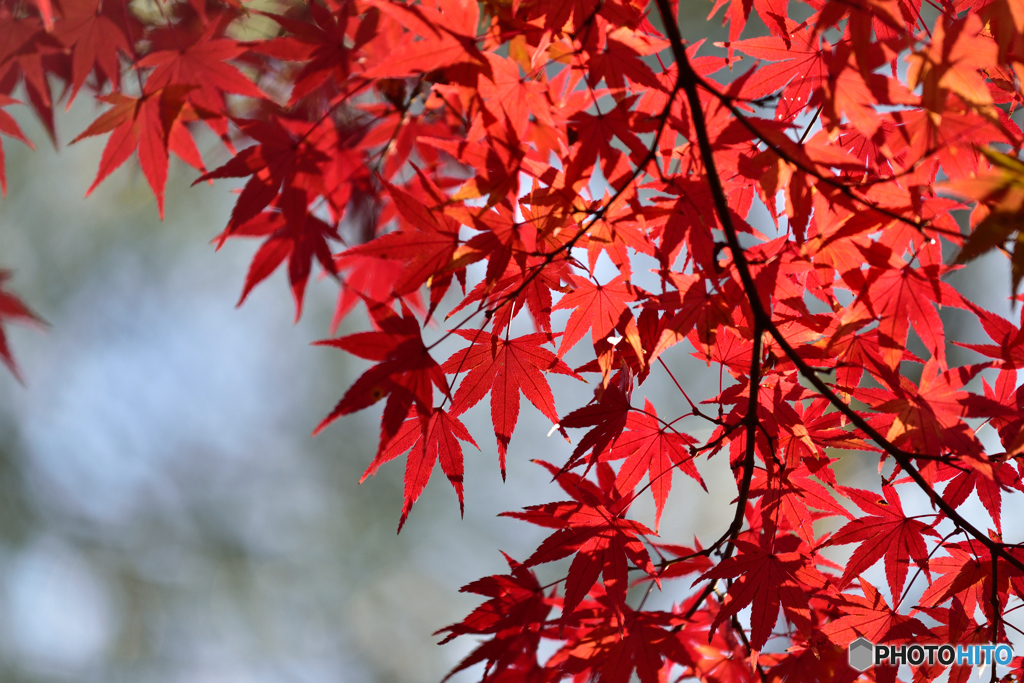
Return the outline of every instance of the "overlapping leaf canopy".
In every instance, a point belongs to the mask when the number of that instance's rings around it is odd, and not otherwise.
[[[8,110],[23,100],[54,136],[54,108],[86,93],[108,106],[78,138],[109,134],[93,188],[134,155],[161,211],[171,153],[199,171],[198,180],[241,179],[242,189],[217,246],[239,237],[261,239],[241,299],[284,264],[299,316],[308,280],[319,269],[339,288],[336,319],[368,320],[369,330],[322,342],[372,362],[320,425],[384,402],[379,445],[366,476],[391,460],[406,458],[404,523],[438,463],[463,502],[463,442],[514,459],[522,395],[575,446],[566,463],[544,464],[569,497],[507,515],[553,530],[531,557],[508,560],[510,571],[465,586],[489,600],[446,633],[485,638],[456,671],[482,664],[486,681],[638,680],[895,680],[894,668],[850,669],[843,648],[858,636],[889,643],[1004,642],[1024,593],[1024,548],[1001,536],[1024,491],[1024,395],[1016,374],[1024,362],[1024,328],[986,310],[950,285],[946,276],[993,249],[1011,258],[1013,293],[1024,278],[1024,169],[1020,115],[1024,69],[1024,0],[721,0],[704,8],[728,27],[726,43],[684,41],[673,0],[420,0],[321,0],[263,3],[228,0],[0,0],[0,135],[28,142]],[[702,496],[708,458],[726,459],[736,481],[736,499],[707,501],[730,510],[731,525],[702,534],[693,547],[661,542],[655,530],[670,495]],[[676,347],[721,370],[717,395],[696,395],[665,354]],[[839,453],[878,462],[879,481],[869,490],[841,481],[831,467]],[[458,416],[487,397],[496,441],[470,433]],[[556,405],[550,383],[585,380],[594,393],[588,405]],[[966,339],[939,314],[949,307],[978,322],[992,343]],[[679,388],[676,403],[657,405],[644,383],[657,372]],[[34,317],[16,298],[0,291],[0,322]],[[571,557],[561,580],[541,586],[533,568]],[[631,505],[649,489],[658,512],[650,525],[632,516]],[[931,503],[924,514],[907,514],[900,494],[920,490]],[[645,609],[650,590],[664,590],[676,601],[671,610]],[[211,134],[223,144],[204,161],[196,137]],[[860,575],[880,561],[886,580],[879,590]],[[936,664],[913,671],[916,682],[947,674]],[[965,514],[975,493],[989,518]],[[438,356],[445,339],[466,344],[452,355]],[[949,680],[965,681],[971,670],[954,665]],[[0,360],[14,364],[1,331]],[[831,549],[852,551],[844,566]]]

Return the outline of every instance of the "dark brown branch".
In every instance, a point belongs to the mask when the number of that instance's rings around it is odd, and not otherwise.
[[[731,557],[735,547],[732,542],[738,536],[744,520],[755,464],[755,455],[756,435],[759,424],[757,415],[760,384],[761,339],[763,330],[755,319],[753,330],[754,336],[748,388],[749,393],[747,411],[743,421],[746,428],[746,436],[744,458],[741,464],[743,472],[739,487],[734,517],[728,529],[708,550],[708,554],[723,545],[727,544],[721,556],[723,561]],[[686,620],[690,619],[703,601],[712,592],[716,581],[711,579],[706,585],[698,599],[684,616]]]
[[[998,578],[998,557],[992,552],[991,557],[992,586],[990,599],[992,607],[992,631],[991,644],[999,644],[999,639],[1000,610],[999,601]],[[997,679],[994,652],[990,652],[991,678],[991,683],[995,683]]]
[[[730,620],[734,631],[738,636],[741,642],[748,652],[753,653],[750,643],[745,631],[740,623],[737,615],[733,614]],[[756,669],[762,681],[765,677],[766,673],[758,660],[755,664]]]

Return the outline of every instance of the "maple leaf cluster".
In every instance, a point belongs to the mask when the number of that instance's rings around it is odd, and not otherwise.
[[[575,446],[564,463],[542,462],[566,497],[505,515],[551,531],[533,554],[463,588],[487,601],[443,634],[483,639],[454,673],[480,664],[485,681],[704,681],[894,681],[900,672],[886,665],[856,673],[844,649],[859,636],[887,644],[1007,642],[1014,609],[1024,603],[1024,546],[1003,540],[1003,513],[1022,501],[1024,467],[1024,329],[964,297],[946,277],[988,251],[1009,255],[1014,293],[1024,276],[1024,168],[1019,111],[1024,95],[1024,2],[1020,0],[716,0],[708,20],[727,24],[726,43],[685,42],[673,0],[420,0],[314,0],[258,8],[236,0],[0,0],[0,108],[26,102],[54,139],[54,107],[86,93],[108,107],[76,139],[109,134],[91,190],[134,155],[161,212],[171,153],[198,171],[197,182],[235,177],[242,186],[217,248],[236,237],[262,240],[242,287],[241,300],[283,265],[299,317],[314,268],[339,289],[333,326],[366,319],[370,329],[320,342],[371,362],[317,429],[383,401],[379,446],[364,479],[392,460],[406,458],[402,527],[438,463],[463,506],[464,446],[492,443],[464,425],[462,415],[487,397],[500,469],[517,454],[514,437],[523,396]],[[709,459],[725,460],[737,484],[728,525],[686,546],[661,540],[657,532],[673,488],[701,496]],[[691,397],[671,363],[686,352],[719,371],[718,395]],[[832,465],[841,457],[878,463],[879,482],[870,491],[840,480]],[[945,309],[978,323],[993,343],[954,339],[939,313]],[[556,408],[550,382],[589,383],[593,398],[586,405]],[[967,680],[969,666],[914,666],[912,680]],[[679,400],[657,407],[644,388],[655,373],[676,384]],[[196,136],[217,138],[223,165],[208,170]],[[0,291],[0,319],[33,317],[19,301]],[[11,115],[0,109],[0,134],[29,143]],[[563,559],[568,570],[544,586],[534,572]],[[654,521],[637,520],[631,507],[650,491]],[[675,600],[669,610],[644,609],[655,588]],[[881,561],[886,585],[873,586],[863,574]],[[911,490],[928,502],[919,515],[904,508]],[[988,515],[974,520],[965,505],[974,493]],[[442,341],[461,345],[447,358],[438,356]],[[0,332],[0,359],[14,364]],[[1005,679],[1024,673],[1017,659]]]

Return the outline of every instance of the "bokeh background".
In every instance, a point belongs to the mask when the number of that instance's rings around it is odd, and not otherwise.
[[[242,308],[233,307],[256,245],[234,240],[217,253],[209,242],[224,226],[233,201],[229,184],[188,186],[196,175],[173,160],[163,223],[134,158],[86,199],[105,139],[92,139],[55,151],[25,108],[15,113],[38,148],[33,152],[5,138],[10,189],[0,204],[0,267],[15,269],[12,289],[48,322],[47,330],[13,327],[9,336],[27,384],[0,372],[0,682],[68,682],[436,682],[474,646],[468,638],[439,648],[431,632],[460,619],[480,601],[457,590],[472,579],[507,570],[498,549],[523,560],[545,535],[542,529],[496,516],[499,512],[563,497],[531,457],[563,462],[571,449],[524,398],[505,483],[501,481],[486,401],[465,419],[482,450],[466,450],[466,516],[461,520],[455,494],[438,472],[398,536],[404,457],[359,486],[378,438],[380,406],[340,420],[314,440],[309,433],[368,364],[309,342],[327,337],[337,287],[326,281],[311,282],[303,320],[294,325],[292,304],[282,272],[257,288]],[[710,494],[679,475],[660,529],[666,541],[682,543],[716,538],[731,520],[734,491],[724,456],[699,464]],[[1006,316],[1009,277],[1004,259],[993,255],[957,279],[957,286]],[[678,347],[665,357],[697,397],[717,392],[717,375]],[[675,387],[658,374],[640,389],[671,419],[687,410]],[[836,465],[856,486],[877,486],[874,457],[849,453]],[[62,142],[81,132],[98,112],[84,95],[57,122]],[[551,380],[562,413],[587,402],[592,388],[563,377]],[[211,168],[227,159],[226,152],[210,139],[203,152]],[[647,494],[638,503],[640,518],[653,523],[653,503]],[[700,438],[709,434],[704,424],[687,420],[683,428]],[[924,499],[908,492],[908,510],[928,511]],[[988,517],[972,495],[968,512],[984,522]],[[541,578],[556,579],[565,566],[541,567]],[[681,596],[667,593],[647,603],[667,605]],[[879,565],[868,576],[877,586],[886,585]],[[341,332],[365,326],[358,312]],[[958,336],[982,338],[977,330],[964,328]],[[691,23],[690,39],[705,25]]]

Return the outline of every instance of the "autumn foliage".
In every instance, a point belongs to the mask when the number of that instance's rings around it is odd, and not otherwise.
[[[505,514],[550,533],[530,557],[507,558],[509,573],[481,578],[463,588],[485,600],[470,616],[438,633],[477,638],[478,646],[455,670],[473,667],[488,681],[770,680],[809,681],[896,680],[898,670],[884,665],[860,674],[848,666],[845,647],[860,635],[878,643],[1005,643],[1024,595],[1024,546],[1002,541],[1004,519],[1022,505],[1024,462],[1024,329],[969,300],[945,278],[986,252],[1001,250],[1013,264],[1008,295],[1024,280],[1024,140],[1017,115],[1024,96],[1024,1],[1010,0],[716,0],[708,21],[727,25],[727,43],[689,43],[681,37],[674,0],[320,0],[265,3],[231,0],[0,0],[0,134],[29,143],[8,110],[27,105],[54,138],[54,109],[82,96],[98,99],[101,113],[77,138],[108,136],[91,190],[131,158],[141,169],[162,215],[170,155],[196,168],[196,182],[231,178],[242,187],[216,247],[241,237],[260,240],[240,299],[278,269],[286,270],[298,317],[309,278],[323,272],[339,289],[334,323],[366,321],[367,330],[319,342],[370,362],[318,427],[383,403],[379,446],[364,478],[392,460],[405,460],[404,523],[438,463],[463,504],[464,447],[496,451],[501,472],[517,452],[515,434],[524,397],[574,446],[566,462],[539,462],[564,491],[563,499]],[[659,538],[659,521],[671,495],[704,496],[702,471],[724,458],[735,477],[736,497],[706,502],[730,510],[731,524],[693,540]],[[717,395],[697,395],[671,367],[681,350],[709,364],[720,376]],[[869,491],[848,485],[832,469],[838,456],[878,465],[878,481]],[[904,679],[967,681],[970,666],[903,668]],[[550,382],[587,383],[593,397],[586,405],[556,406]],[[939,310],[951,307],[992,339],[979,345],[945,326]],[[460,416],[487,399],[494,433],[471,435]],[[655,406],[643,385],[655,373],[679,388],[676,402]],[[0,290],[0,322],[33,320],[32,312]],[[208,169],[195,136],[220,138],[222,165]],[[908,514],[900,497],[915,489],[931,500],[927,514]],[[542,586],[533,569],[565,559],[563,578]],[[671,610],[644,609],[651,590],[675,596]],[[630,510],[640,496],[653,496],[654,519],[639,519]],[[873,587],[861,574],[881,561],[886,584]],[[974,493],[989,515],[970,517],[962,506]],[[990,676],[1021,679],[1021,658]],[[829,559],[836,545],[847,549],[845,566]],[[460,343],[453,355],[438,355],[441,341]],[[1,331],[0,358],[15,367]]]

